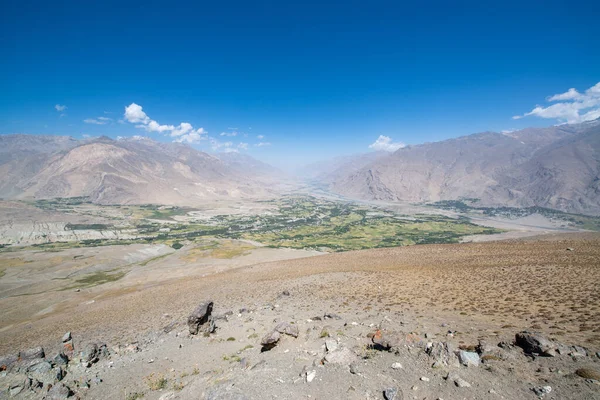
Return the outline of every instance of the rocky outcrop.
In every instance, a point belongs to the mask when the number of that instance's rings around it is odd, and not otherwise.
[[[211,334],[214,330],[214,322],[211,317],[214,302],[211,300],[209,300],[204,302],[197,306],[188,318],[187,322],[190,334],[195,335],[199,333],[200,327],[206,324],[204,331]]]

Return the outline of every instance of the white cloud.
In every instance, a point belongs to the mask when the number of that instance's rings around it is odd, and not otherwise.
[[[149,123],[150,119],[143,110],[142,107],[134,103],[133,103],[125,108],[124,116],[126,121],[133,123],[140,123],[145,125]]]
[[[203,127],[196,129],[188,122],[181,122],[178,126],[172,125],[160,125],[157,121],[150,119],[141,106],[133,103],[126,107],[125,106],[124,120],[136,124],[136,128],[144,129],[149,132],[157,132],[163,134],[167,134],[172,137],[174,142],[185,143],[197,143],[204,139],[202,136],[207,133]],[[120,124],[123,120],[119,120]]]
[[[189,143],[191,144],[198,143],[206,138],[205,136],[201,136],[203,135],[197,131],[194,131],[180,136],[175,139],[174,138],[174,142],[183,143]]]
[[[98,120],[107,121],[112,121],[112,119],[107,117],[97,117]]]
[[[82,121],[85,123],[90,124],[100,125],[104,125],[108,122],[104,121],[101,121],[97,119],[89,118]]]
[[[561,94],[557,94],[549,97],[548,96],[547,101],[553,102],[551,101],[557,101],[572,100],[580,98],[581,94],[574,88],[570,88],[567,92]]]
[[[264,139],[266,137],[263,135],[257,135],[256,137],[260,140]]]
[[[68,107],[65,105],[56,104],[55,107],[56,111],[60,112],[65,111]]]
[[[269,142],[260,142],[254,145],[258,147],[270,146],[272,144]]]
[[[220,142],[220,141],[216,139],[211,137],[209,140],[210,140],[211,150],[216,151],[222,148],[224,149],[233,147],[233,142],[229,141],[225,142]]]
[[[233,137],[237,136],[238,133],[235,131],[231,132],[222,132],[221,131],[220,136],[224,136]]]
[[[240,142],[237,147],[240,149],[245,150],[249,149],[248,148],[248,143]]]
[[[224,152],[227,153],[238,153],[240,152],[236,149],[232,148],[225,148]]]
[[[533,116],[550,119],[555,119],[561,122],[572,123],[578,123],[593,120],[600,117],[600,82],[589,88],[583,93],[579,93],[576,89],[572,88],[566,92],[548,97],[547,101],[556,103],[546,107],[538,105],[531,111],[522,115],[514,116],[513,119],[519,119],[529,116]]]
[[[392,152],[397,151],[397,150],[406,146],[403,142],[393,142],[391,138],[387,136],[380,135],[376,141],[369,146],[369,148],[379,151],[383,151]]]

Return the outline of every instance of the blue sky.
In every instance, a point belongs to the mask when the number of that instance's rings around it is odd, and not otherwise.
[[[500,131],[574,121],[599,105],[569,114],[564,109],[592,98],[589,90],[600,81],[600,4],[594,1],[479,2],[367,2],[363,1],[319,2],[124,2],[4,1],[0,15],[0,133],[62,134],[76,137],[106,135],[110,137],[144,135],[163,141],[188,140],[202,150],[234,148],[278,165],[305,163],[335,155],[364,152],[383,134],[382,148],[394,148],[395,143],[419,144],[486,130]],[[548,110],[548,97],[566,92],[572,87],[578,91],[555,100],[567,104]],[[125,117],[125,107],[135,104],[146,117]],[[542,108],[527,117],[512,119],[530,112],[539,104]]]

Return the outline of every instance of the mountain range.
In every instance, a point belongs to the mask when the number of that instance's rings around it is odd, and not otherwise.
[[[322,177],[331,191],[353,198],[372,200],[422,202],[431,202],[443,200],[479,199],[479,204],[491,206],[541,206],[569,212],[600,214],[600,120],[578,124],[562,125],[545,128],[530,128],[518,131],[501,133],[485,132],[438,142],[405,147],[385,156],[380,156],[356,169],[356,163],[350,158],[345,165],[337,165],[338,173]]]
[[[298,172],[305,178],[331,191],[349,198],[384,201],[431,202],[445,200],[478,199],[478,204],[488,206],[538,206],[579,213],[600,214],[600,120],[588,122],[500,133],[485,132],[437,142],[404,147],[392,153],[373,152],[335,158],[306,166]],[[0,197],[7,199],[39,199],[86,196],[96,203],[107,204],[153,203],[157,204],[192,205],[215,199],[262,198],[276,195],[293,181],[279,170],[245,154],[233,152],[211,155],[180,143],[160,143],[143,137],[115,140],[105,137],[83,140],[63,136],[19,135],[0,135]]]
[[[193,205],[208,200],[227,198],[252,198],[273,195],[276,185],[273,176],[275,169],[246,155],[239,155],[240,160],[236,161],[236,154],[225,154],[222,159],[179,143],[161,143],[148,139],[132,139],[114,140],[104,137],[88,140],[76,140],[68,137],[31,135],[0,135],[0,197],[14,199],[39,199],[86,196],[96,203],[109,204],[149,203],[179,205]]]

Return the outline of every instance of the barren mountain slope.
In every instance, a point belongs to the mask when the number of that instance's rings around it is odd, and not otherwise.
[[[503,134],[488,132],[400,149],[391,156],[379,159],[354,172],[349,172],[331,183],[331,190],[352,197],[379,200],[436,201],[466,198],[479,198],[484,205],[535,205],[571,211],[595,212],[600,207],[600,197],[596,191],[598,172],[597,138],[600,133],[600,122],[594,121],[589,123],[545,128],[531,128],[515,132]]]
[[[500,184],[491,192],[493,196],[500,193],[499,197],[516,197],[520,200],[517,205],[542,205],[571,212],[587,212],[600,213],[600,124],[593,129],[589,130],[584,133],[562,139],[540,150],[527,162],[508,171],[500,180]],[[511,188],[511,193],[503,195],[505,188]]]
[[[0,179],[0,187],[7,198],[43,198],[89,196],[95,203],[136,203],[193,204],[204,200],[226,197],[263,196],[269,193],[265,185],[257,181],[248,173],[230,168],[217,158],[184,145],[159,143],[149,140],[123,140],[115,141],[108,138],[101,138],[90,141],[80,142],[74,147],[48,154],[29,156],[37,162],[32,166],[29,158],[15,160],[0,166],[0,170],[6,173]],[[15,174],[26,169],[28,173]]]

